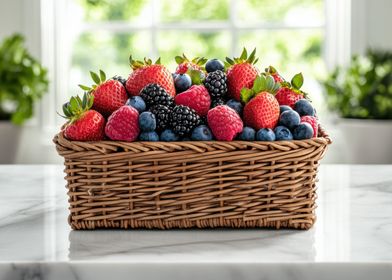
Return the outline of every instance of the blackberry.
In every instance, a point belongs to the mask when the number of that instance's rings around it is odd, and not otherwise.
[[[114,80],[116,80],[122,83],[124,87],[126,86],[126,82],[127,80],[121,76],[117,75],[116,75],[111,78]]]
[[[154,106],[159,104],[164,106],[171,107],[174,105],[174,101],[172,96],[170,96],[168,92],[163,88],[159,85],[154,83],[155,84],[149,84],[143,88],[140,92],[140,96],[145,102],[148,108],[150,108]]]
[[[211,108],[215,108],[217,106],[221,105],[225,105],[225,101],[224,100],[220,98],[215,98],[217,99],[212,99],[211,104]]]
[[[169,125],[171,111],[173,111],[169,107],[159,104],[150,108],[150,112],[154,114],[156,119],[156,130],[158,131],[162,131],[166,129]]]
[[[173,131],[177,134],[182,137],[184,136],[188,136],[193,129],[200,123],[200,118],[193,109],[190,108],[186,106],[180,105],[178,105],[173,108],[173,110],[171,114],[171,123]]]
[[[223,71],[219,70],[210,73],[205,77],[204,84],[212,98],[213,99],[223,99],[226,97],[227,93],[227,79],[226,75]]]

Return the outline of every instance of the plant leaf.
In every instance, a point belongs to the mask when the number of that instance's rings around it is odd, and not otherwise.
[[[78,86],[85,91],[91,91],[91,88],[87,86],[79,84]]]
[[[244,103],[250,102],[248,101],[253,98],[255,94],[255,93],[252,89],[244,88],[241,91],[240,98],[241,96],[241,101]]]
[[[291,82],[292,86],[296,89],[300,89],[303,84],[303,77],[302,73],[300,73],[296,74],[292,79]]]
[[[233,60],[231,58],[227,57],[226,56],[226,60],[230,65],[234,65],[235,64]]]
[[[175,56],[175,60],[177,64],[181,64],[184,60],[181,56]]]
[[[256,63],[258,59],[255,61],[254,62],[256,53],[256,47],[251,53],[249,56],[248,61],[250,63],[254,64]]]
[[[90,75],[94,82],[98,85],[100,84],[100,80],[99,76],[95,73],[91,71],[90,70]]]
[[[194,85],[198,85],[202,84],[202,72],[198,70],[194,70],[192,69],[191,71],[189,68],[187,72],[190,77],[192,81],[193,86]]]
[[[100,72],[100,79],[102,82],[106,81],[106,75],[104,71],[102,70],[98,71]]]
[[[244,47],[240,57],[241,60],[246,60],[247,58],[247,51],[245,47]]]

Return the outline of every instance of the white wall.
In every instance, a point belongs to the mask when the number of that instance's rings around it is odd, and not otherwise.
[[[0,0],[0,40],[9,35],[15,32],[23,32],[23,19],[22,12],[23,0],[16,0],[12,1],[6,0]]]

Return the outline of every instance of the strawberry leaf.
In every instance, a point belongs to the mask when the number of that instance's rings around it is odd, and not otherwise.
[[[304,81],[302,73],[300,73],[296,74],[292,79],[291,82],[292,86],[296,89],[300,89],[303,84]]]
[[[198,85],[202,84],[202,72],[198,70],[188,69],[188,71],[187,72],[190,77],[192,81],[193,86],[194,85]]]
[[[91,88],[87,86],[79,84],[78,86],[83,90],[86,91],[91,91]]]
[[[243,50],[240,57],[241,60],[246,60],[247,58],[247,52],[246,48],[243,48]]]
[[[260,92],[265,86],[265,81],[264,77],[260,76],[257,76],[254,82],[253,87],[254,88],[252,88],[254,92]]]
[[[251,53],[248,59],[248,62],[252,64],[254,64],[258,61],[255,61],[256,47]]]
[[[175,56],[175,60],[177,64],[179,64],[183,63],[184,60],[183,57],[179,56]]]
[[[91,71],[90,70],[90,75],[93,80],[97,85],[100,84],[100,80],[99,76],[95,73]]]
[[[234,65],[235,63],[231,58],[227,57],[226,56],[226,60],[230,65]]]
[[[240,94],[241,100],[244,103],[250,102],[248,101],[253,98],[255,94],[255,93],[252,89],[244,88],[241,91],[241,96]]]
[[[161,57],[160,57],[156,60],[155,64],[160,65],[161,63]]]
[[[106,75],[103,70],[99,70],[100,74],[100,79],[102,82],[106,81]]]

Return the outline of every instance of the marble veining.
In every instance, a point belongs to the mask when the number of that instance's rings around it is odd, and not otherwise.
[[[319,173],[317,221],[314,227],[309,231],[286,230],[172,230],[168,231],[150,230],[127,230],[72,231],[67,223],[68,209],[63,167],[56,165],[18,165],[12,166],[0,165],[0,279],[91,279],[129,279],[129,274],[146,279],[241,279],[313,279],[312,275],[322,279],[354,279],[391,279],[392,267],[392,165],[322,165]],[[112,271],[115,267],[117,277],[113,278]]]

